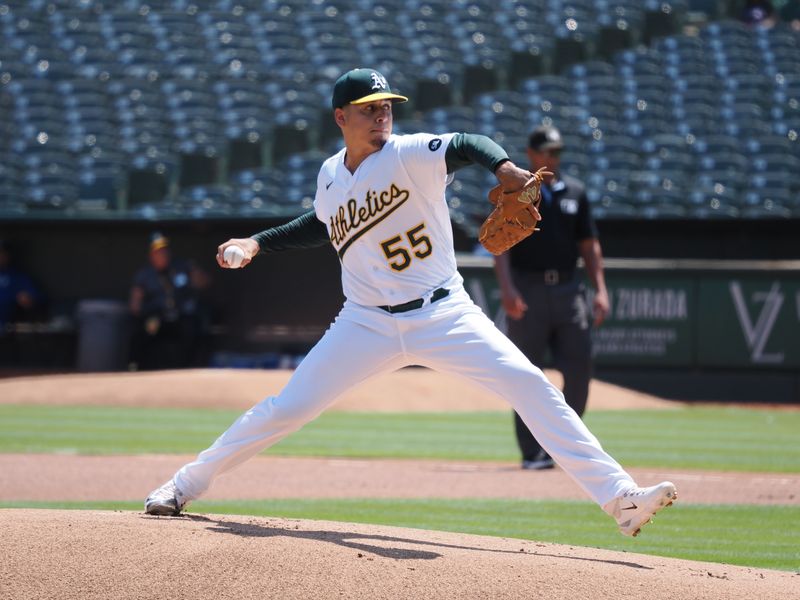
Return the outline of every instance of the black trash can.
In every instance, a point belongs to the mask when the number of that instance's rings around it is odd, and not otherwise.
[[[78,331],[78,348],[77,369],[81,372],[106,372],[127,370],[128,364],[130,327],[129,322],[130,317],[127,305],[123,302],[111,300],[84,300],[79,303],[77,311]]]

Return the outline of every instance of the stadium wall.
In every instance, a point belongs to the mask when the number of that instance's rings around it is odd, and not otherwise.
[[[675,397],[707,399],[722,391],[744,401],[800,402],[800,250],[795,239],[797,221],[603,221],[599,223],[607,262],[607,275],[616,313],[595,335],[597,376]],[[15,355],[0,352],[0,368],[39,368],[47,370],[76,369],[77,307],[82,300],[101,299],[125,303],[134,272],[146,262],[148,235],[157,229],[171,238],[174,255],[194,260],[213,276],[207,299],[214,317],[210,345],[217,352],[304,352],[322,333],[341,306],[338,258],[329,248],[289,253],[274,260],[260,256],[246,272],[218,270],[214,261],[216,245],[230,237],[243,237],[275,222],[238,220],[153,223],[138,221],[30,221],[0,224],[0,236],[13,244],[21,267],[31,274],[49,298],[49,322],[15,331]],[[496,318],[499,301],[490,259],[463,252],[474,247],[474,240],[457,230],[456,241],[470,291],[489,314]]]

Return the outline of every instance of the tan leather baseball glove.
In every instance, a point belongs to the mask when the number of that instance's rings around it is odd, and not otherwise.
[[[535,173],[531,173],[531,177],[521,189],[513,191],[504,191],[501,185],[496,186],[488,193],[489,200],[496,207],[482,225],[479,232],[479,241],[488,251],[495,255],[500,255],[531,234],[536,230],[536,226],[541,217],[538,208],[541,198],[541,187],[543,180],[543,175],[548,173],[545,168],[541,168]]]

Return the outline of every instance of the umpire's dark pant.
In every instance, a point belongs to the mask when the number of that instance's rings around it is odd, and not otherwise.
[[[591,355],[591,313],[586,297],[585,288],[578,278],[572,277],[563,282],[564,273],[555,284],[552,273],[514,271],[512,275],[513,281],[529,307],[521,320],[507,319],[508,336],[535,365],[542,367],[549,347],[556,368],[562,373],[564,381],[563,391],[567,403],[580,416],[585,410],[592,370]],[[524,460],[535,460],[542,448],[515,412],[515,426],[518,443]]]

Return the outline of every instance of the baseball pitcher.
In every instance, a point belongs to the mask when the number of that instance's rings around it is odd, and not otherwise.
[[[636,535],[657,511],[677,498],[674,484],[667,482],[641,489],[603,447],[564,400],[562,393],[494,325],[469,298],[457,269],[445,188],[458,170],[474,163],[495,173],[500,187],[490,195],[495,207],[479,237],[491,252],[500,253],[535,230],[541,173],[533,174],[512,164],[504,150],[487,137],[462,133],[392,135],[392,106],[408,99],[392,91],[385,77],[373,69],[356,69],[343,74],[334,85],[332,97],[333,116],[342,133],[345,147],[321,164],[313,210],[284,225],[241,239],[231,239],[218,247],[217,260],[222,268],[233,266],[224,260],[228,247],[238,246],[236,264],[244,268],[257,256],[267,256],[286,250],[331,244],[339,256],[345,302],[338,316],[277,396],[267,397],[244,414],[208,448],[145,499],[145,511],[155,515],[176,515],[208,489],[214,479],[311,421],[352,387],[370,377],[413,364],[468,378],[507,400],[554,460],[618,523],[622,534]]]

